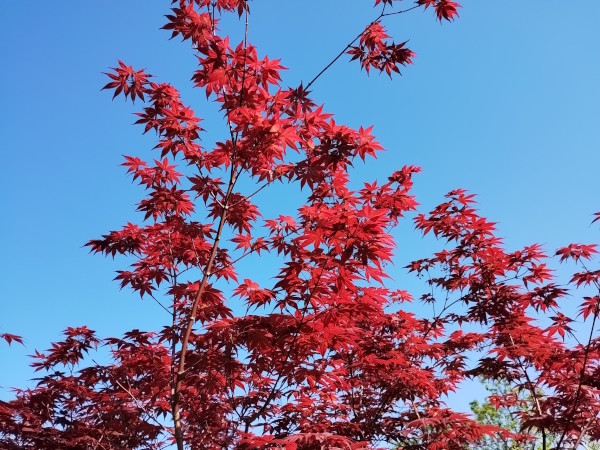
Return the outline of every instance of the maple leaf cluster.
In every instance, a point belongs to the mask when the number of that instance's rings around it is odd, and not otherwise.
[[[458,9],[462,6],[458,3],[450,0],[417,0],[417,4],[424,6],[426,10],[430,6],[434,8],[436,16],[440,22],[443,20],[452,21],[458,14]]]
[[[386,40],[389,36],[380,22],[376,22],[366,27],[360,38],[359,45],[348,50],[348,53],[352,55],[352,60],[358,59],[368,74],[371,67],[381,72],[385,71],[390,77],[392,72],[400,73],[398,65],[406,65],[412,63],[412,59],[415,55],[413,51],[405,47],[406,42],[398,44]]]
[[[415,227],[445,243],[440,252],[408,264],[407,269],[423,279],[427,288],[420,301],[435,308],[432,315],[418,315],[406,310],[412,294],[388,286],[395,245],[391,230],[418,206],[411,190],[418,167],[407,165],[392,172],[384,182],[368,181],[356,190],[348,169],[375,158],[382,149],[369,126],[356,129],[340,124],[310,97],[309,86],[318,78],[294,88],[283,88],[281,61],[260,55],[247,38],[235,46],[217,27],[219,15],[250,16],[246,0],[176,0],[163,28],[191,43],[199,64],[192,77],[195,87],[220,106],[229,132],[208,149],[200,144],[201,120],[173,86],[119,61],[105,88],[145,105],[136,115],[143,132],[155,132],[157,160],[126,155],[123,166],[146,193],[137,206],[144,218],[87,243],[92,252],[111,256],[124,255],[134,262],[115,279],[143,297],[158,301],[167,314],[165,326],[157,331],[132,330],[120,338],[101,338],[86,327],[67,328],[64,340],[34,355],[33,367],[42,374],[34,388],[17,391],[14,400],[0,402],[0,447],[8,449],[161,449],[173,443],[178,449],[248,448],[375,448],[383,443],[409,449],[464,449],[487,436],[507,436],[508,431],[480,423],[448,407],[443,399],[469,377],[507,380],[520,392],[530,393],[534,404],[523,411],[521,440],[533,429],[555,434],[558,448],[576,448],[583,438],[600,439],[600,341],[594,333],[599,310],[600,271],[589,267],[598,250],[592,244],[572,244],[556,251],[560,261],[576,265],[570,286],[560,285],[549,267],[549,258],[537,244],[507,252],[492,223],[476,213],[474,196],[458,188],[428,214],[416,214]],[[390,75],[412,61],[413,53],[402,44],[393,44],[382,23],[395,2],[376,0],[383,12],[346,48],[367,72],[372,68]],[[270,216],[260,202],[261,191],[278,188],[283,182],[296,187],[307,199],[292,215]],[[270,256],[280,263],[271,282],[239,275],[244,259]],[[438,20],[453,20],[460,5],[448,0],[417,0],[415,7],[434,8]],[[580,317],[571,317],[561,305],[581,289]],[[592,328],[590,335],[574,345],[576,320]],[[493,400],[499,407],[512,404],[517,397],[497,395]],[[90,356],[100,348],[111,356],[102,365]],[[0,334],[6,342],[22,342],[18,335]]]

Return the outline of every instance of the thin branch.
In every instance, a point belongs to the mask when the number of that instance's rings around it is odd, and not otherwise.
[[[183,444],[184,440],[180,414],[180,399],[181,389],[185,372],[185,364],[189,342],[196,319],[198,307],[207,285],[219,246],[227,216],[229,201],[234,187],[242,169],[237,172],[238,168],[236,163],[232,161],[229,184],[225,195],[223,199],[223,204],[222,211],[219,218],[219,224],[206,267],[197,293],[193,302],[191,311],[185,333],[181,341],[181,347],[179,355],[179,363],[173,390],[172,393],[172,413],[173,417],[177,450],[184,450]],[[246,59],[247,55],[248,12],[246,8],[245,15],[244,64],[242,78],[242,84],[240,90],[240,107],[243,102],[244,84],[247,67]],[[229,119],[228,120],[233,146],[235,150],[239,135],[239,131],[234,137]]]
[[[152,421],[167,433],[172,436],[174,432],[159,421],[148,411],[146,407],[139,399],[135,397],[131,391],[124,386],[115,378],[114,381],[123,391],[129,395],[131,399],[135,402],[136,406],[142,410]],[[98,368],[103,369],[103,367],[96,361],[92,357],[92,361]]]
[[[171,315],[172,312],[166,307],[150,292],[148,294],[158,305],[170,315]]]
[[[178,450],[183,450],[183,438],[179,410],[179,398],[185,370],[185,362],[187,354],[189,341],[196,319],[199,304],[205,290],[219,246],[225,223],[228,210],[227,205],[237,179],[236,168],[233,164],[228,187],[224,200],[225,207],[223,208],[219,218],[219,224],[210,254],[200,285],[193,302],[185,333],[181,341],[182,345],[179,354],[179,362],[172,402],[172,411],[175,424],[175,428]]]
[[[590,417],[590,418],[584,426],[580,432],[579,436],[576,442],[573,447],[573,449],[578,449],[581,444],[586,450],[589,450],[589,448],[583,441],[586,432],[589,427],[593,421],[597,420],[597,417]]]
[[[409,8],[402,10],[394,12],[386,13],[382,13],[381,17],[385,17],[397,15],[409,12],[422,6],[422,5],[419,4],[415,4],[415,5]]]
[[[576,410],[579,405],[581,394],[583,387],[583,381],[589,357],[591,345],[595,328],[595,326],[598,316],[598,305],[597,307],[592,322],[589,338],[584,350],[584,357],[580,373],[574,402],[567,417],[567,422],[556,447],[559,448],[566,435],[575,415]]]
[[[177,321],[176,296],[173,296],[172,309],[172,322],[171,345],[170,378],[171,396],[170,401],[172,410],[173,408],[173,402],[175,390],[175,383],[176,379],[175,374],[175,365],[177,349],[176,329]],[[173,249],[172,234],[169,229],[169,250],[172,262],[174,260]],[[172,281],[171,288],[175,287],[177,284],[177,273],[176,268],[173,268],[171,277]]]
[[[119,381],[115,379],[116,384],[123,390],[128,394],[135,403],[137,407],[144,411],[146,414],[153,422],[170,435],[173,435],[173,432],[167,427],[163,424],[158,421],[152,414],[150,414],[145,406],[140,400],[135,397],[131,391],[122,385]]]
[[[582,367],[579,376],[579,380],[574,403],[567,417],[567,422],[556,447],[558,450],[567,434],[569,428],[573,421],[574,416],[579,403],[583,385],[583,381],[588,361],[596,323],[598,318],[600,307],[600,299],[596,304],[596,305],[587,344],[586,345],[584,351],[584,357]],[[594,284],[600,294],[600,284],[595,280]],[[589,272],[585,264],[581,262],[583,269]]]
[[[516,357],[517,362],[521,368],[526,379],[528,386],[530,392],[535,402],[538,413],[540,419],[542,419],[544,415],[542,411],[539,399],[537,392],[537,386],[533,384],[533,383],[522,361],[520,356]],[[546,450],[547,442],[547,438],[546,431],[544,427],[541,428],[542,438],[542,449]],[[515,343],[513,337],[509,332],[509,336],[511,343],[512,347],[515,347]]]
[[[304,89],[306,90],[322,75],[340,58],[350,49],[351,49],[353,44],[372,26],[384,17],[402,14],[406,13],[415,9],[422,6],[418,4],[414,6],[403,10],[393,12],[385,13],[385,4],[380,14],[361,32],[357,35],[347,44],[345,48],[338,53],[312,80],[308,83]]]

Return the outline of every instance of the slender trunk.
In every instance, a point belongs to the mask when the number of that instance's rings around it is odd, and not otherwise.
[[[216,235],[206,267],[197,293],[194,299],[184,335],[181,341],[181,348],[179,352],[179,360],[177,373],[174,376],[174,385],[172,390],[171,409],[174,425],[174,435],[176,442],[177,450],[184,450],[184,436],[181,421],[181,390],[183,379],[185,372],[185,363],[188,350],[189,342],[196,319],[199,304],[205,290],[213,265],[219,245],[227,215],[229,199],[237,179],[238,174],[236,173],[237,167],[233,165],[231,171],[230,179],[227,191],[224,197],[222,206],[223,210],[219,218],[219,223]]]

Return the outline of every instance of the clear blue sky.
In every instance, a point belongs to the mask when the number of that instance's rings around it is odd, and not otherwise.
[[[107,81],[102,74],[119,58],[179,87],[187,103],[202,105],[196,112],[205,119],[207,142],[218,138],[219,116],[202,102],[203,92],[191,90],[190,76],[196,64],[187,47],[161,30],[170,1],[117,0],[94,2],[63,0],[59,2],[0,2],[0,57],[0,127],[3,174],[0,178],[0,331],[23,335],[27,347],[0,345],[0,398],[7,398],[9,386],[22,386],[32,375],[26,355],[47,347],[65,327],[86,324],[102,336],[117,335],[130,328],[149,329],[161,323],[160,308],[118,288],[113,272],[126,264],[90,255],[82,244],[130,221],[142,219],[133,209],[142,194],[119,166],[125,153],[151,158],[152,137],[140,137],[141,129],[132,126],[134,108],[98,90]],[[448,190],[461,186],[477,194],[483,214],[499,224],[500,233],[510,247],[539,242],[550,250],[573,241],[598,242],[599,225],[588,227],[593,212],[600,210],[598,179],[600,132],[600,41],[598,1],[499,2],[464,0],[460,18],[452,24],[436,22],[430,9],[388,19],[385,23],[397,41],[410,39],[409,45],[417,54],[415,64],[404,69],[402,77],[368,76],[345,57],[314,85],[313,97],[336,115],[336,121],[354,126],[374,124],[377,138],[388,150],[379,160],[360,170],[362,178],[380,178],[407,163],[423,167],[414,190],[424,210],[436,204]],[[376,15],[369,0],[283,2],[270,0],[253,2],[249,37],[262,53],[278,59],[288,68],[283,84],[292,86],[310,79]],[[413,256],[427,256],[427,246],[407,222],[400,229],[396,280],[402,278],[400,267]],[[463,392],[463,407],[473,395]]]

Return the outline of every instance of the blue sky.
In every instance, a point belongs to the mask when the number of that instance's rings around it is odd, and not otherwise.
[[[159,29],[169,8],[169,1],[115,0],[96,2],[65,0],[58,2],[0,2],[0,55],[4,63],[0,75],[0,126],[3,175],[0,179],[0,307],[0,331],[23,335],[27,347],[1,345],[0,398],[7,398],[9,386],[22,386],[32,375],[26,355],[47,347],[65,327],[86,324],[102,336],[117,335],[130,328],[150,329],[161,323],[160,308],[118,288],[112,277],[126,263],[89,255],[84,243],[141,216],[133,211],[142,193],[119,168],[124,153],[150,158],[154,140],[132,125],[134,108],[99,89],[107,82],[102,72],[115,65],[117,58],[175,85],[204,121],[205,143],[219,139],[220,115],[203,101],[204,93],[191,89],[190,77],[196,63],[188,47]],[[385,23],[397,42],[410,39],[409,47],[417,53],[415,64],[404,69],[402,77],[368,76],[345,57],[313,85],[313,98],[336,115],[336,121],[354,126],[375,125],[374,133],[387,150],[378,160],[354,172],[362,179],[380,179],[405,164],[418,164],[424,171],[416,177],[415,192],[423,210],[436,205],[447,191],[460,186],[478,194],[481,212],[497,225],[508,246],[513,247],[539,242],[549,250],[571,242],[598,242],[600,225],[589,227],[593,212],[600,211],[598,180],[600,132],[600,62],[599,1],[493,2],[465,0],[458,21],[439,25],[430,10],[389,18]],[[285,85],[293,86],[311,78],[377,14],[369,1],[292,2],[260,1],[253,3],[249,37],[261,54],[283,59]],[[398,231],[398,264],[392,269],[395,280],[403,278],[401,267],[413,257],[427,256],[430,246],[405,222]],[[266,199],[275,210],[284,199],[273,190]],[[465,390],[456,402],[463,407],[473,395]],[[228,21],[222,27],[232,27],[238,37],[241,25]]]

